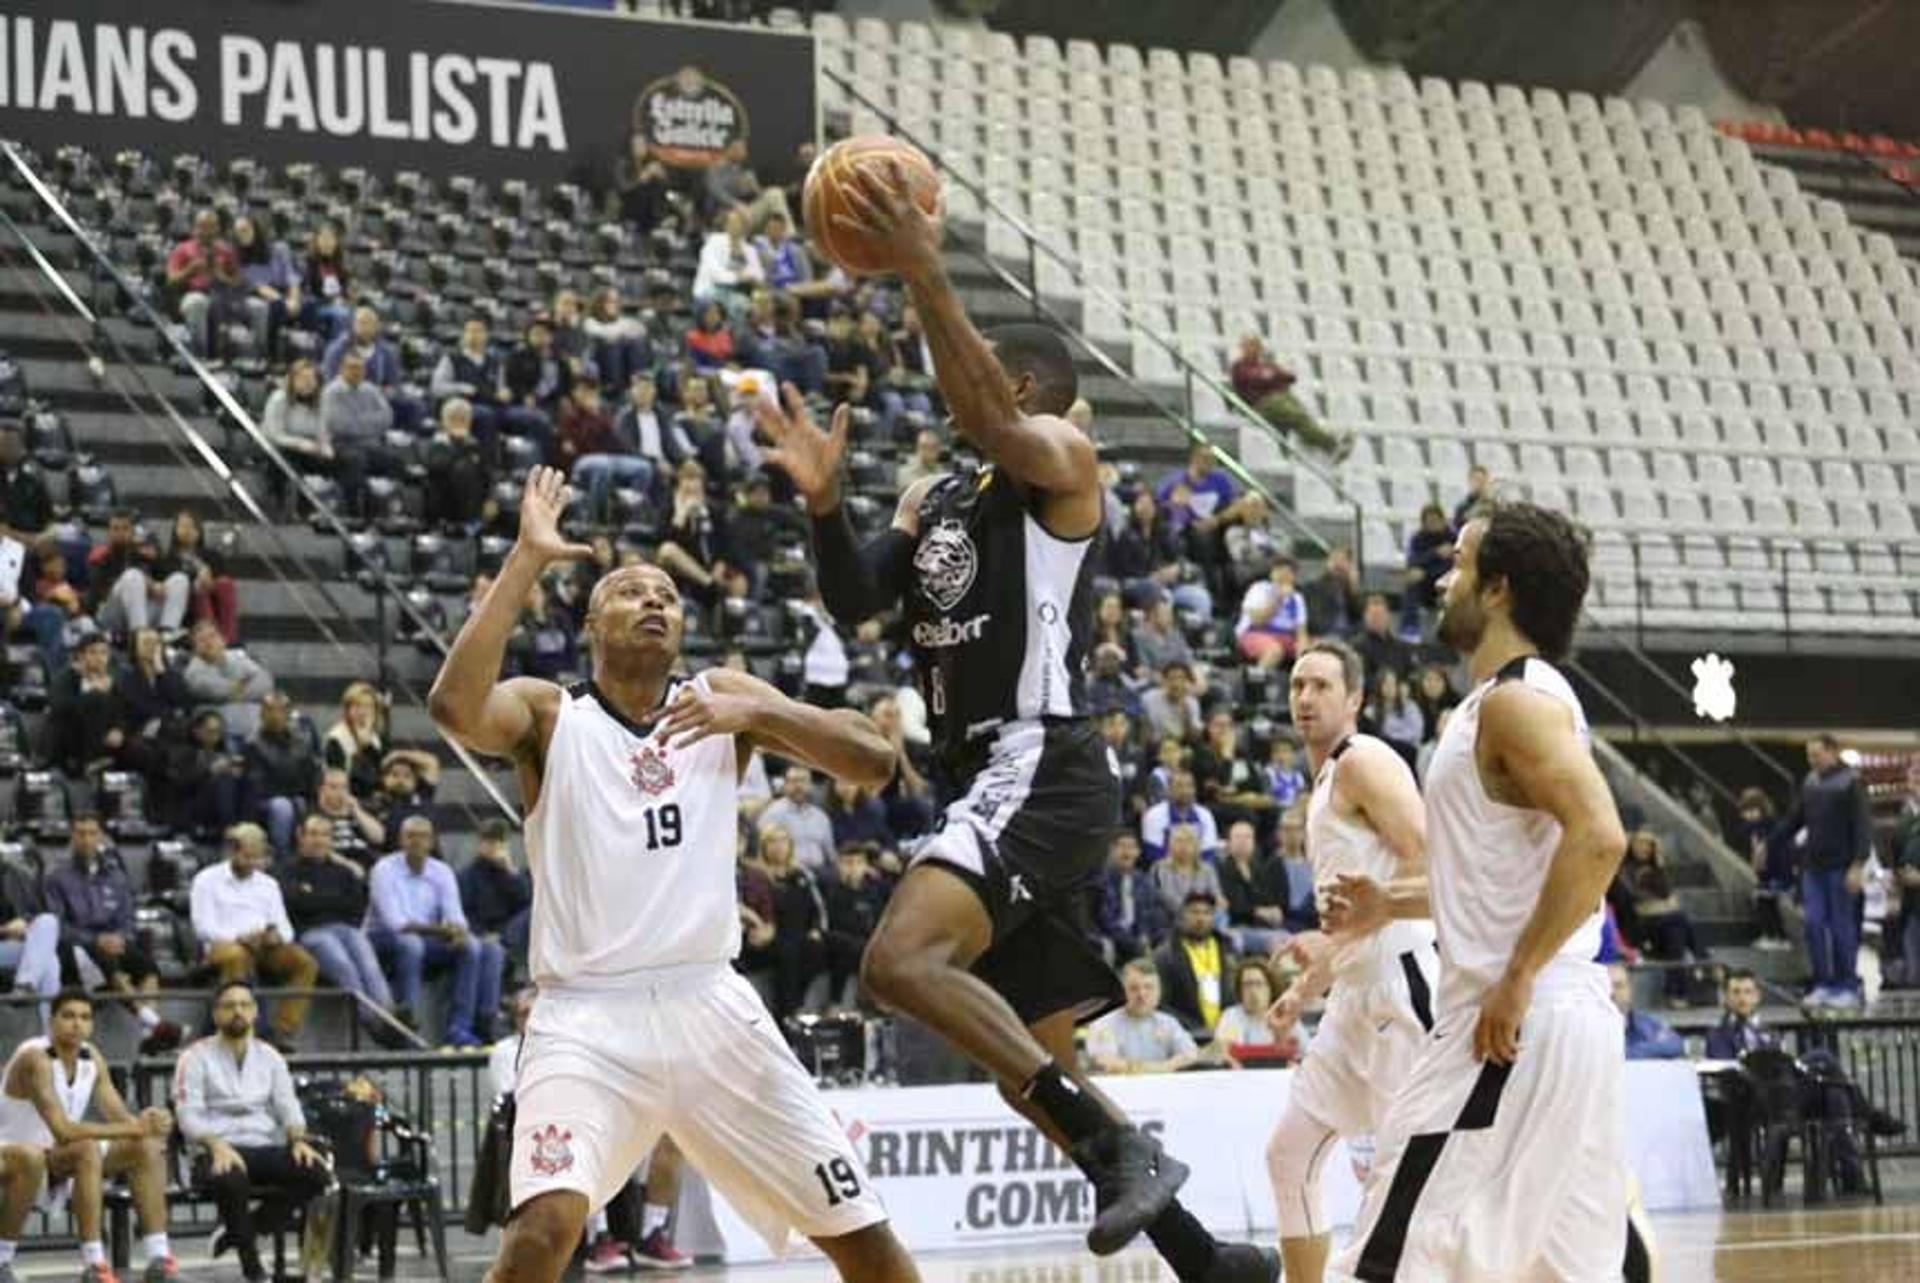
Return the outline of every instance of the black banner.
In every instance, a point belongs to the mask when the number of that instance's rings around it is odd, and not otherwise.
[[[814,42],[809,34],[638,19],[566,8],[425,0],[17,0],[0,8],[0,134],[41,148],[73,143],[106,153],[132,148],[158,155],[188,152],[216,159],[245,155],[276,165],[298,160],[326,165],[549,181],[604,182],[637,138],[671,165],[701,166],[740,148],[765,180],[787,179],[798,143],[815,136]]]

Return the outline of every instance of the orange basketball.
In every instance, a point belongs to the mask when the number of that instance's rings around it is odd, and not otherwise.
[[[811,167],[803,188],[803,217],[810,242],[841,268],[853,275],[879,275],[895,271],[881,247],[857,230],[834,222],[836,213],[858,218],[860,208],[847,202],[844,189],[863,168],[877,168],[881,177],[886,177],[885,162],[890,158],[898,162],[920,207],[930,214],[937,214],[940,207],[940,179],[924,154],[910,144],[883,134],[843,139],[818,156]]]

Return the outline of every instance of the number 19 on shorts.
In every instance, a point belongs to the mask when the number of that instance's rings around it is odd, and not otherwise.
[[[817,1164],[814,1171],[827,1197],[827,1205],[830,1209],[858,1196],[861,1191],[860,1177],[853,1165],[844,1157],[837,1157],[829,1161]]]

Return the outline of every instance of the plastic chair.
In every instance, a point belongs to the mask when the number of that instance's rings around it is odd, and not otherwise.
[[[1804,1172],[1804,1200],[1810,1205],[1824,1200],[1824,1155],[1821,1130],[1806,1111],[1806,1077],[1792,1054],[1773,1048],[1756,1048],[1741,1055],[1740,1064],[1753,1096],[1752,1133],[1757,1147],[1763,1206],[1770,1206],[1783,1187],[1789,1147],[1798,1140]]]

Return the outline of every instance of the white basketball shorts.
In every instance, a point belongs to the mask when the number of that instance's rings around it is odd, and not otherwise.
[[[1519,1056],[1510,1066],[1478,1062],[1472,1054],[1477,1005],[1445,1013],[1388,1112],[1354,1240],[1334,1263],[1333,1276],[1379,1283],[1545,1283],[1612,1283],[1621,1278],[1626,1247],[1627,1185],[1620,1106],[1624,1053],[1620,1015],[1611,1003],[1604,971],[1583,967],[1574,975],[1543,976],[1521,1029]]]
[[[789,1247],[793,1232],[811,1238],[838,1237],[886,1220],[885,1210],[851,1144],[751,985],[727,966],[662,969],[615,992],[544,990],[537,1000],[519,1056],[511,1184],[513,1207],[550,1190],[578,1191],[595,1211],[607,1203],[665,1133],[777,1254]]]
[[[1297,1109],[1344,1137],[1375,1134],[1385,1121],[1389,1106],[1421,1053],[1433,1023],[1431,1001],[1438,964],[1437,952],[1429,945],[1400,954],[1397,969],[1385,969],[1373,984],[1336,981],[1325,1012],[1289,1091],[1289,1109]]]

